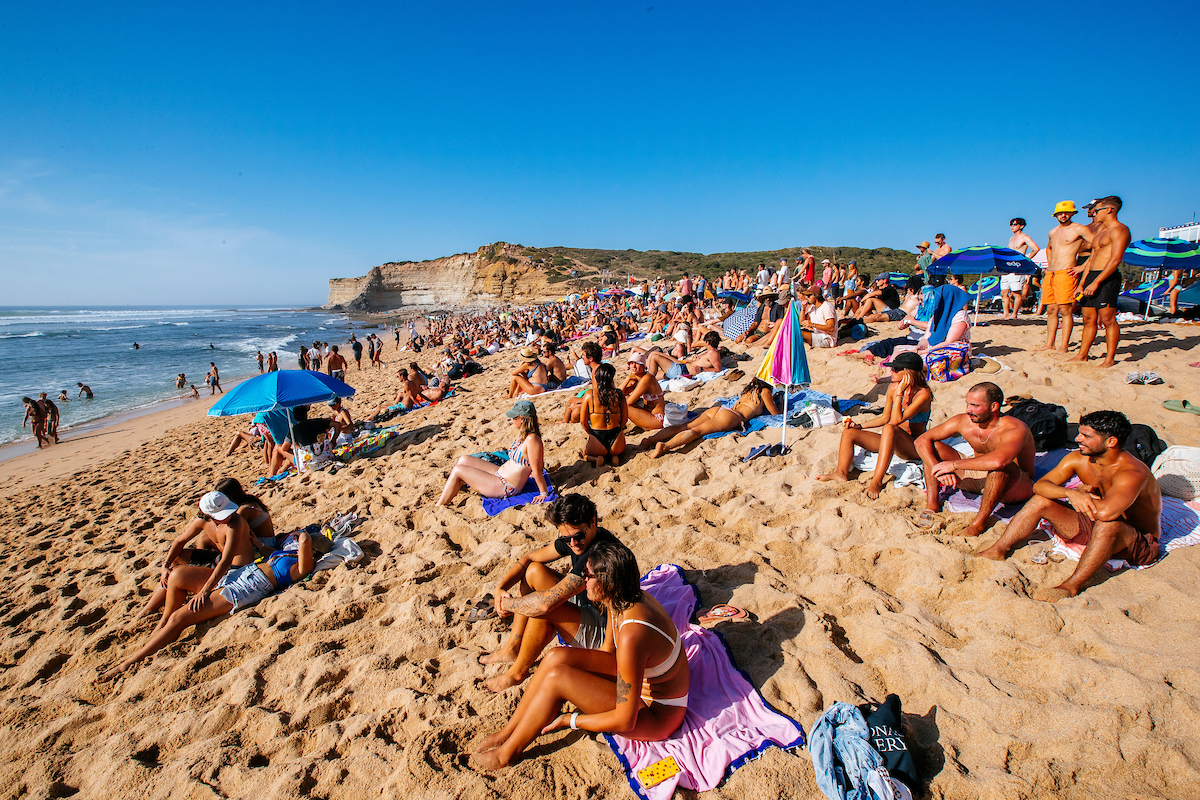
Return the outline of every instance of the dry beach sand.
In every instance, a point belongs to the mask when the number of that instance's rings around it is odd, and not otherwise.
[[[496,647],[508,624],[464,620],[471,601],[490,591],[510,560],[553,537],[538,507],[509,510],[490,520],[469,491],[446,510],[431,507],[456,457],[509,444],[503,395],[513,357],[502,352],[453,399],[397,419],[405,434],[390,455],[358,460],[339,472],[285,481],[262,492],[282,530],[353,510],[366,520],[356,537],[368,555],[361,564],[329,571],[231,618],[206,624],[110,684],[95,685],[95,676],[145,640],[154,624],[131,616],[154,585],[161,556],[203,492],[227,475],[250,485],[262,473],[258,456],[243,450],[224,461],[224,445],[247,418],[192,420],[100,463],[73,462],[39,477],[36,456],[5,467],[0,594],[0,797],[173,798],[258,797],[386,798],[633,797],[616,760],[602,740],[573,733],[542,738],[513,769],[481,776],[465,766],[470,744],[500,726],[520,698],[520,689],[493,696],[479,681],[499,671],[476,664],[478,654]],[[1200,796],[1200,549],[1180,549],[1151,569],[1108,574],[1081,596],[1052,606],[1030,599],[1036,588],[1063,580],[1072,563],[1032,565],[1025,546],[1003,565],[972,558],[978,543],[957,535],[967,516],[947,514],[933,532],[918,531],[919,493],[888,486],[877,503],[863,497],[860,483],[829,486],[810,477],[832,467],[839,429],[788,431],[796,446],[785,459],[740,461],[750,447],[779,435],[727,436],[657,460],[638,452],[616,470],[576,463],[583,431],[556,423],[568,393],[537,399],[554,483],[595,499],[604,523],[633,548],[644,571],[663,561],[684,566],[706,604],[729,601],[751,611],[751,622],[720,624],[741,666],[770,703],[806,727],[832,702],[903,697],[907,733],[934,798],[1181,798]],[[1153,324],[1128,325],[1117,369],[1104,371],[1029,352],[1043,341],[1044,321],[992,323],[975,331],[976,348],[1013,367],[992,377],[1007,391],[1065,405],[1073,422],[1086,411],[1116,407],[1172,443],[1195,444],[1199,418],[1162,409],[1164,398],[1200,399],[1199,326]],[[808,755],[773,750],[738,771],[710,796],[732,798],[820,798]],[[809,350],[815,387],[841,397],[880,398],[865,364]],[[359,414],[390,393],[391,371],[349,373]],[[961,409],[972,377],[935,387],[934,423]],[[702,407],[734,386],[716,381],[671,399]],[[1122,379],[1130,369],[1158,371],[1166,384],[1128,387]],[[393,365],[413,359],[388,347],[385,356]]]

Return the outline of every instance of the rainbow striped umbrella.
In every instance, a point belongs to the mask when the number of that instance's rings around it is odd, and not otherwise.
[[[784,403],[782,411],[784,418],[782,445],[786,449],[787,413],[788,394],[791,386],[811,383],[811,375],[806,356],[799,314],[799,308],[795,300],[791,300],[779,331],[767,352],[756,377],[774,385],[784,387]]]
[[[1196,243],[1174,238],[1151,238],[1132,242],[1125,252],[1123,259],[1128,264],[1145,268],[1162,270],[1162,272],[1200,268],[1200,246]],[[1154,293],[1157,287],[1155,281],[1150,281],[1149,295],[1146,299],[1147,305],[1146,312],[1149,316]]]

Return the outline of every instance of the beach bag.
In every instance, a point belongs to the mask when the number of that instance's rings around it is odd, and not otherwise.
[[[882,705],[871,703],[858,706],[868,727],[868,737],[873,748],[879,753],[890,776],[905,784],[910,790],[919,785],[918,773],[914,758],[902,732],[902,711],[900,698],[894,694],[889,694]]]
[[[686,405],[668,402],[665,408],[663,427],[668,427],[686,424],[688,414],[688,409]]]
[[[1169,447],[1155,459],[1151,472],[1158,481],[1162,494],[1171,497],[1190,502],[1200,496],[1200,448],[1176,445]]]
[[[1030,429],[1033,435],[1036,451],[1043,452],[1064,447],[1067,443],[1067,411],[1061,406],[1037,401],[1032,399],[1017,403],[1007,414],[1025,423]]]
[[[1167,449],[1167,445],[1159,438],[1152,427],[1141,424],[1133,424],[1131,433],[1126,442],[1124,449],[1137,457],[1148,466],[1152,466],[1159,455]]]
[[[931,347],[924,357],[929,381],[947,382],[956,380],[970,373],[970,344],[965,342],[955,342]]]

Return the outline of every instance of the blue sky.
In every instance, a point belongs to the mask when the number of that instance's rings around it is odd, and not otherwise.
[[[706,3],[621,0],[605,3],[10,3],[0,17],[0,270],[6,303],[321,303],[330,277],[355,276],[386,260],[434,258],[502,239],[525,244],[720,252],[815,244],[906,248],[943,230],[953,246],[1004,242],[1010,216],[1026,216],[1033,236],[1044,242],[1055,201],[1119,193],[1135,239],[1156,235],[1160,226],[1188,222],[1200,207],[1198,104],[1161,101],[1170,90],[1193,93],[1192,35],[1168,22],[1195,7],[1151,3],[1080,6],[862,3]]]

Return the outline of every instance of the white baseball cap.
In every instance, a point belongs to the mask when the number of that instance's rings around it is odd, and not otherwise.
[[[201,499],[199,505],[200,511],[216,520],[224,521],[237,512],[239,506],[221,492],[213,491],[204,495]]]

